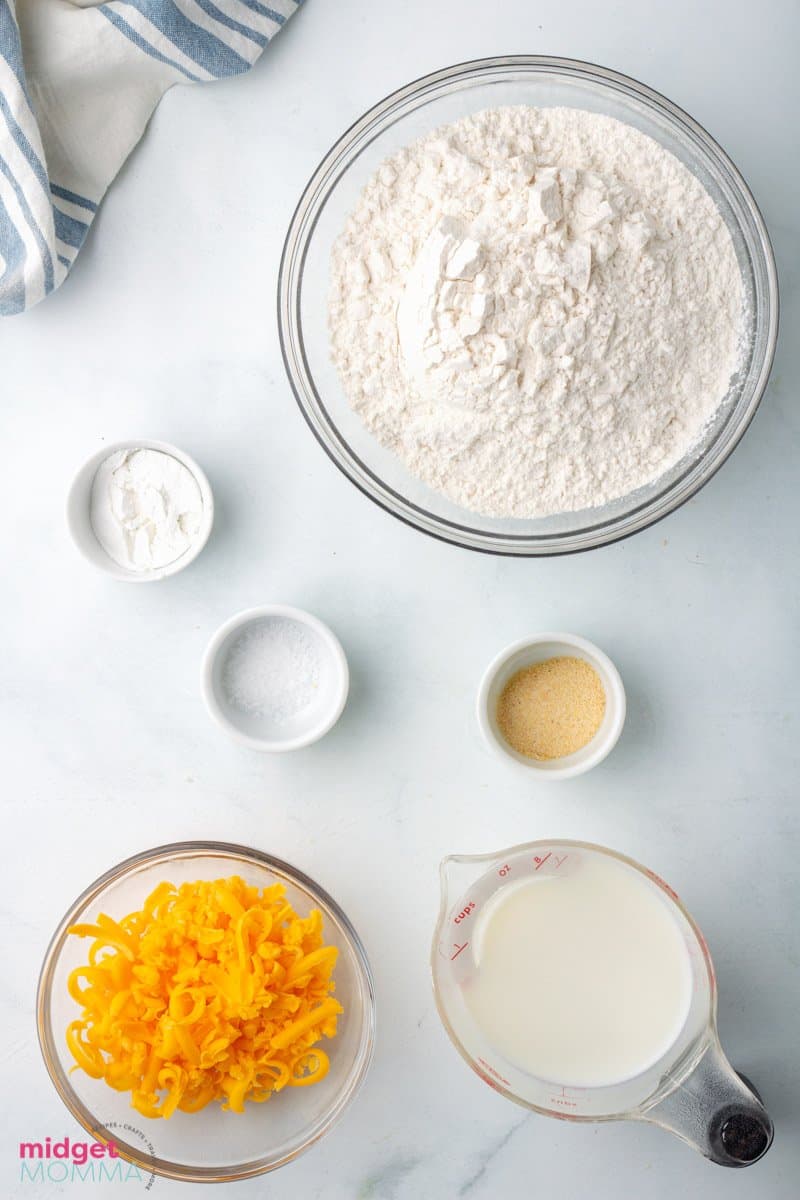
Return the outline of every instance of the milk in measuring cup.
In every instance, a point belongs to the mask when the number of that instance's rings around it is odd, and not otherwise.
[[[497,891],[480,914],[473,941],[476,971],[463,992],[468,1008],[489,1043],[513,1065],[541,1079],[572,1087],[601,1087],[632,1078],[657,1062],[678,1038],[687,1016],[691,997],[691,967],[685,943],[666,903],[642,876],[612,858],[599,856],[583,859],[577,871],[531,877]]]

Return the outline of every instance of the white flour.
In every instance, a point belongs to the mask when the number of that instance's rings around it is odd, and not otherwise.
[[[333,357],[351,405],[382,444],[400,457],[415,476],[470,510],[498,517],[528,518],[606,504],[659,477],[692,447],[720,404],[739,362],[743,283],[728,230],[707,191],[673,155],[629,125],[584,110],[516,108],[492,109],[438,130],[389,158],[372,177],[334,247],[329,315]]]

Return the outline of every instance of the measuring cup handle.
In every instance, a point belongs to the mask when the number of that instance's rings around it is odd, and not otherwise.
[[[642,1114],[645,1119],[672,1131],[717,1164],[732,1167],[750,1166],[764,1156],[773,1141],[773,1124],[758,1094],[747,1079],[733,1071],[715,1035],[693,1071],[660,1101]]]

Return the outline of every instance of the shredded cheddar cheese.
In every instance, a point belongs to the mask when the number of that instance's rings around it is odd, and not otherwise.
[[[170,1117],[175,1111],[194,1112],[219,1099],[225,1108],[241,1113],[247,1100],[263,1102],[286,1086],[309,1086],[328,1074],[329,1057],[315,1045],[323,1037],[335,1037],[341,1006],[332,996],[337,949],[323,944],[321,913],[315,909],[302,919],[292,908],[280,883],[261,890],[236,877],[209,882],[161,883],[146,900],[142,909],[116,921],[101,913],[94,924],[73,924],[68,933],[92,939],[87,963],[71,971],[67,989],[83,1011],[68,1027],[66,1037],[76,1067],[120,1091],[131,1091],[133,1108],[149,1118]]]

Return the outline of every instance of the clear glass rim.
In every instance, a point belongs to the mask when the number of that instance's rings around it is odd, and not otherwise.
[[[550,838],[521,843],[481,855],[447,855],[440,863],[441,901],[431,946],[429,963],[433,993],[438,1015],[450,1040],[466,1063],[483,1079],[472,1056],[463,1044],[454,1029],[444,1006],[437,979],[439,967],[438,947],[441,929],[455,900],[449,898],[446,879],[446,867],[449,862],[480,865],[546,847],[567,846],[603,854],[627,865],[643,875],[663,892],[685,919],[700,947],[708,978],[709,990],[709,1016],[705,1032],[690,1049],[681,1056],[672,1074],[652,1095],[645,1098],[636,1108],[615,1113],[594,1115],[575,1115],[537,1105],[522,1098],[493,1079],[490,1086],[511,1102],[544,1116],[579,1123],[593,1123],[626,1119],[644,1119],[647,1112],[666,1095],[674,1090],[692,1071],[710,1042],[717,1041],[716,1025],[718,996],[715,969],[705,937],[693,917],[674,890],[658,875],[629,856],[603,845],[567,838]]]
[[[737,166],[703,127],[673,102],[641,82],[605,67],[573,59],[538,55],[513,55],[472,60],[424,75],[390,94],[366,111],[333,145],[313,173],[300,198],[287,232],[280,265],[277,300],[279,341],[289,382],[304,418],[330,459],[355,486],[383,509],[410,526],[447,543],[491,554],[530,557],[577,553],[619,541],[656,523],[694,496],[720,469],[744,436],[766,389],[777,343],[779,300],[776,262],[763,216]],[[654,110],[682,133],[723,176],[748,218],[764,285],[765,342],[751,395],[735,404],[701,462],[695,460],[662,491],[619,516],[589,524],[578,530],[548,534],[501,534],[484,531],[432,514],[391,488],[363,462],[339,432],[317,390],[306,356],[300,311],[303,271],[310,241],[328,197],[342,174],[384,127],[453,85],[492,81],[521,70],[535,74],[549,73],[601,86]]]
[[[340,907],[319,884],[287,862],[241,844],[211,841],[189,841],[162,845],[136,854],[109,869],[78,896],[60,922],[47,948],[38,981],[36,1004],[38,1040],[47,1071],[62,1101],[75,1119],[94,1139],[106,1143],[105,1129],[76,1095],[62,1069],[53,1039],[50,1018],[50,1001],[55,967],[67,936],[66,932],[78,913],[86,908],[109,886],[133,874],[142,867],[208,855],[254,864],[302,888],[331,911],[344,930],[357,963],[365,999],[365,1010],[358,1053],[347,1086],[336,1098],[326,1116],[311,1128],[308,1136],[292,1150],[277,1158],[251,1160],[236,1166],[194,1167],[138,1152],[128,1144],[119,1154],[144,1172],[179,1181],[199,1183],[231,1182],[267,1173],[296,1159],[327,1133],[338,1120],[360,1089],[372,1060],[375,1035],[375,991],[372,973],[364,946],[349,919]]]

